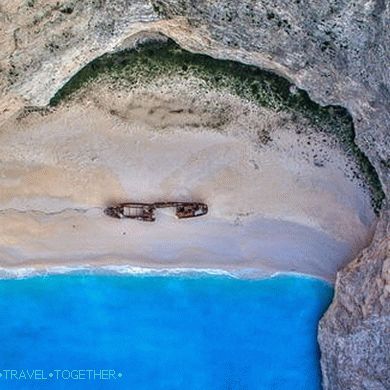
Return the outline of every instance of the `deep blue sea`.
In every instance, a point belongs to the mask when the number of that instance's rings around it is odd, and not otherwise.
[[[320,389],[319,349],[316,340],[316,328],[319,319],[331,301],[333,290],[328,284],[314,279],[291,276],[282,276],[261,280],[242,280],[225,277],[181,277],[74,275],[52,276],[0,281],[0,388],[25,389],[56,388],[133,389],[183,389],[216,390],[220,389],[311,390]],[[34,379],[23,379],[30,375]]]

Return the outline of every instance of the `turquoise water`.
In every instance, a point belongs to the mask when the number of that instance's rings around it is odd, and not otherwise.
[[[197,389],[271,389],[315,390],[320,388],[319,350],[316,341],[316,328],[318,320],[330,302],[333,292],[330,286],[318,280],[306,278],[283,276],[262,280],[240,280],[224,277],[164,277],[67,275],[0,281],[0,387],[17,389],[44,388]],[[24,379],[23,375],[32,374],[34,379]],[[15,370],[12,378],[7,370]]]

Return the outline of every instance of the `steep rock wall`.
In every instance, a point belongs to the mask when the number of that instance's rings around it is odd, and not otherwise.
[[[333,302],[320,323],[319,332],[319,340],[322,352],[322,365],[324,381],[324,387],[328,389],[361,389],[384,390],[390,388],[390,379],[389,375],[390,359],[388,348],[390,344],[390,266],[389,213],[383,213],[382,219],[378,225],[376,234],[370,247],[365,250],[351,263],[339,272],[336,285],[336,294]]]

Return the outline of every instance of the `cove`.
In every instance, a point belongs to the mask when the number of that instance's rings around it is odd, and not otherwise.
[[[0,348],[0,388],[36,388],[40,386],[57,388],[200,389],[320,389],[319,351],[316,339],[318,321],[332,299],[333,291],[331,286],[320,280],[295,276],[280,276],[259,280],[247,280],[215,276],[138,276],[88,275],[52,275],[17,280],[5,279],[0,281],[0,333],[2,337]],[[29,379],[16,381],[4,376],[5,370],[41,370],[45,380]]]

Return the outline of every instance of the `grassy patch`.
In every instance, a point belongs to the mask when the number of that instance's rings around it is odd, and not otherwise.
[[[278,111],[287,111],[301,115],[308,119],[313,127],[319,131],[335,135],[339,140],[346,153],[357,162],[360,168],[360,173],[371,187],[373,208],[378,212],[384,196],[376,171],[354,142],[355,135],[352,120],[347,110],[335,106],[322,107],[311,100],[305,91],[297,90],[292,92],[290,88],[296,88],[289,82],[283,78],[255,67],[242,64],[237,62],[217,60],[204,55],[190,53],[181,49],[173,41],[167,43],[149,43],[139,48],[118,53],[105,55],[92,61],[74,76],[51,100],[50,105],[55,106],[71,97],[73,93],[89,82],[103,76],[108,76],[118,83],[124,83],[128,86],[151,82],[162,76],[177,75],[194,76],[203,80],[210,89],[217,89],[224,88],[241,97],[253,101],[262,106]]]

